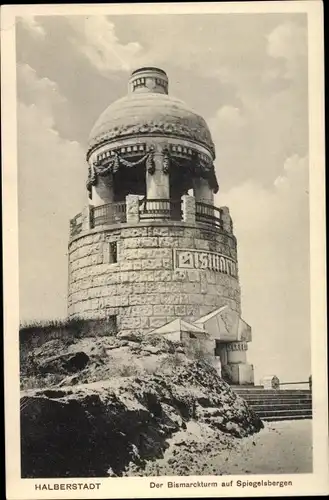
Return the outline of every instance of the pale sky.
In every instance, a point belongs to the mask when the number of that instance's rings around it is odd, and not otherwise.
[[[16,25],[17,61],[20,271],[20,321],[66,317],[67,271],[67,250],[69,221],[87,202],[86,188],[87,166],[84,158],[89,132],[101,112],[114,100],[125,95],[130,72],[137,67],[151,64],[163,68],[168,74],[170,94],[183,100],[207,120],[217,151],[216,170],[220,186],[215,204],[230,206],[237,238],[243,317],[253,328],[253,341],[249,346],[249,359],[255,366],[256,380],[266,374],[277,374],[282,381],[307,380],[310,371],[308,152],[307,18],[305,14],[192,14],[174,15],[36,17],[22,18]]]

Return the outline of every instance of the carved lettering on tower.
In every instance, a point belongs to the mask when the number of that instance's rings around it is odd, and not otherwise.
[[[236,263],[231,258],[214,252],[210,252],[194,250],[184,250],[174,250],[175,264],[175,268],[188,269],[194,269],[209,270],[227,274],[233,277],[237,277],[236,268]]]

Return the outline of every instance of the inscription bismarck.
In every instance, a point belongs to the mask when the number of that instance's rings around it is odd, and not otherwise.
[[[217,253],[205,251],[191,250],[180,250],[176,249],[174,256],[175,267],[182,269],[200,269],[216,271],[222,273],[235,277],[237,277],[237,266],[235,261],[228,257]]]

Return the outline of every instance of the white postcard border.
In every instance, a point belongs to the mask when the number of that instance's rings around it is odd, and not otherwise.
[[[8,500],[67,498],[139,498],[240,496],[319,495],[328,493],[328,427],[327,404],[326,313],[325,219],[324,98],[324,74],[323,22],[322,3],[318,1],[289,1],[285,2],[196,3],[154,4],[37,5],[3,6],[1,23],[2,33],[2,102],[3,190],[4,282],[4,355],[5,377],[6,463],[7,495]],[[309,80],[310,179],[311,301],[312,370],[313,384],[313,436],[314,472],[310,474],[282,475],[202,476],[149,478],[151,477],[64,479],[20,479],[19,393],[19,368],[18,335],[19,324],[18,255],[18,236],[16,122],[15,16],[40,15],[131,14],[132,10],[137,15],[147,14],[204,13],[306,12],[308,16]],[[149,483],[156,481],[165,483],[169,481],[184,482],[191,482],[199,480],[220,483],[233,480],[233,487],[223,488],[151,488]],[[69,484],[74,483],[100,483],[99,488],[91,490],[55,490],[43,490],[35,489],[35,484]],[[282,487],[248,486],[244,488],[236,486],[239,480],[246,482],[271,481],[292,481],[292,486]]]

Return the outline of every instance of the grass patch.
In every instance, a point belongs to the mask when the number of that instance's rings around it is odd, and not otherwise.
[[[76,318],[74,319],[55,320],[43,321],[34,321],[29,323],[21,324],[19,334],[21,344],[22,343],[31,342],[34,346],[43,344],[44,342],[55,339],[71,339],[80,338],[88,336],[111,336],[116,334],[116,329],[111,321],[105,318],[91,320]]]

